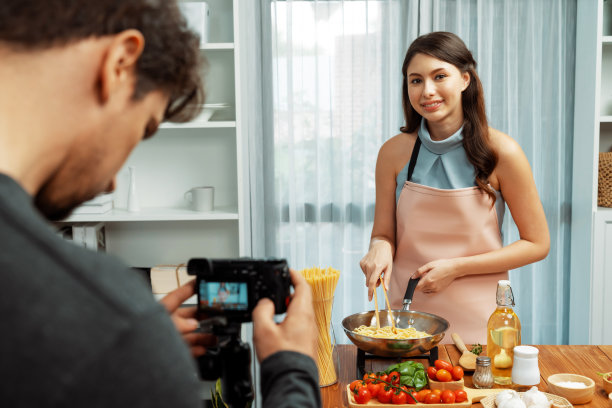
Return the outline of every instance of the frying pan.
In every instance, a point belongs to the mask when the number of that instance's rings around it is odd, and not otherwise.
[[[427,337],[415,339],[388,339],[376,338],[357,334],[353,330],[362,325],[375,326],[376,322],[375,311],[362,312],[345,317],[341,323],[348,338],[360,349],[371,354],[387,357],[407,357],[424,354],[437,345],[444,337],[445,333],[449,326],[449,322],[445,319],[436,315],[428,313],[408,310],[419,278],[416,279],[410,279],[404,298],[403,309],[392,311],[395,324],[397,328],[408,328],[413,327],[417,330],[431,334]],[[388,310],[380,310],[379,315],[381,327],[391,325],[391,315]]]

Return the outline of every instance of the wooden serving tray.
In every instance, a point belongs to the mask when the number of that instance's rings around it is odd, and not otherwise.
[[[374,399],[370,400],[367,404],[357,404],[350,389],[348,384],[346,388],[349,405],[352,408],[366,407],[387,408],[391,408],[401,406],[440,408],[465,408],[470,407],[473,403],[478,402],[482,399],[489,396],[493,396],[504,390],[500,388],[496,389],[482,389],[464,388],[467,394],[468,398],[466,401],[460,403],[446,404],[442,403],[436,404],[427,404],[423,403],[409,404],[402,404],[400,405],[388,403],[381,403]]]

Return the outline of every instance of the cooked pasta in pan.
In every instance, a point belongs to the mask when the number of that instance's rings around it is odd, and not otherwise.
[[[388,326],[380,327],[380,328],[362,325],[353,330],[353,332],[364,336],[377,338],[398,339],[417,339],[432,336],[428,333],[419,331],[412,327],[404,329],[396,327]]]

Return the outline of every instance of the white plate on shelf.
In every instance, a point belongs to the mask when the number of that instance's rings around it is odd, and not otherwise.
[[[200,122],[205,122],[209,121],[216,111],[225,109],[229,108],[230,104],[221,103],[216,104],[204,104],[201,113],[193,121]]]

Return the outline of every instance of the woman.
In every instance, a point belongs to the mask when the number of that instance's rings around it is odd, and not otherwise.
[[[376,166],[376,207],[370,249],[360,263],[365,276],[370,301],[381,275],[393,309],[400,309],[409,278],[420,278],[410,309],[436,314],[450,321],[450,332],[458,332],[467,343],[485,343],[487,319],[495,308],[496,285],[498,280],[507,278],[507,271],[543,259],[549,251],[549,233],[544,213],[527,159],[518,144],[506,134],[488,127],[482,87],[476,72],[476,62],[462,40],[451,32],[434,32],[417,38],[408,49],[403,65],[403,104],[406,126],[381,147]],[[502,248],[501,227],[505,201],[519,230],[520,240]]]

